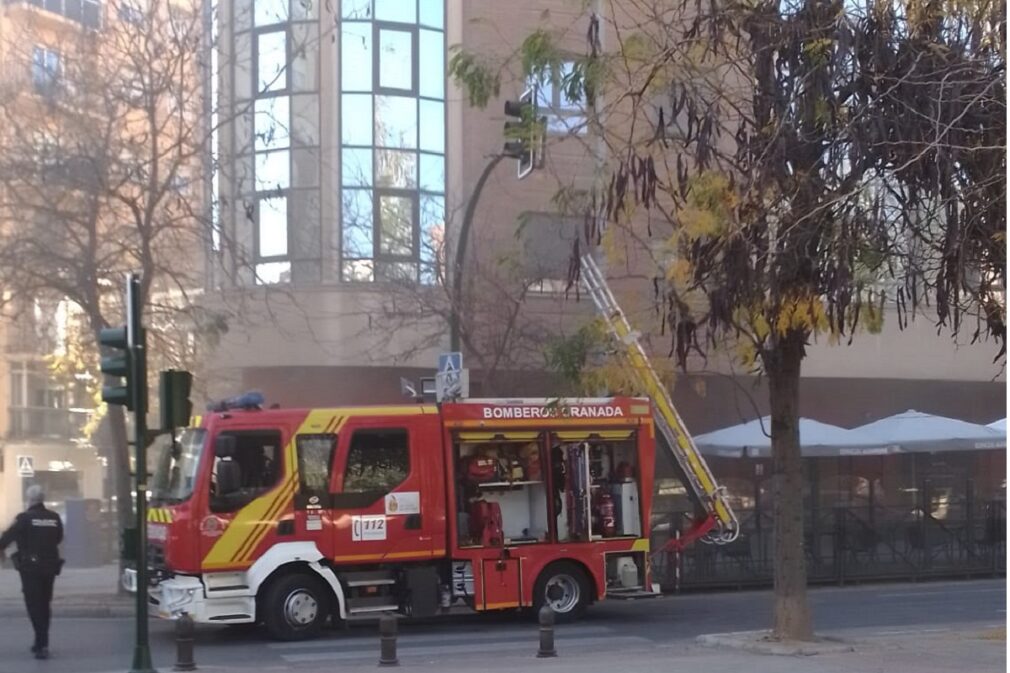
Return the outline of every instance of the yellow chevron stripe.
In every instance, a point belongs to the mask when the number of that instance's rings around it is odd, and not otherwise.
[[[272,510],[264,516],[264,520],[256,524],[252,534],[236,553],[233,561],[240,563],[249,561],[262,541],[276,524],[279,514],[284,511],[291,502],[298,482],[292,478],[285,486],[281,495],[277,500]]]
[[[256,550],[279,518],[280,514],[290,507],[299,484],[297,465],[296,443],[292,440],[286,448],[289,464],[294,467],[284,493],[278,498],[274,508],[264,517],[264,521],[258,525],[255,533],[251,536],[250,543],[243,546],[242,550],[237,553],[237,562],[243,564],[251,561]],[[326,423],[326,432],[331,433],[338,433],[349,418],[346,416],[335,416]],[[297,434],[302,434],[317,424],[317,420],[309,418],[301,425]],[[327,412],[317,412],[323,415]]]
[[[395,559],[426,557],[433,557],[437,555],[432,549],[389,553],[377,553],[367,554],[345,555],[332,557],[335,562],[343,562],[366,561],[373,560],[377,561]]]
[[[270,510],[266,511],[261,520],[250,524],[249,534],[235,550],[233,555],[230,560],[235,563],[241,562],[251,549],[257,545],[269,530],[270,522],[274,520],[281,503],[283,502],[290,487],[291,479],[289,478],[282,487],[282,489],[274,500]]]
[[[520,607],[520,603],[517,601],[507,601],[509,602],[488,603],[483,606],[483,609],[488,610],[504,609],[511,608],[515,608]],[[475,609],[482,609],[478,606],[475,606]]]
[[[337,432],[347,420],[346,409],[340,409],[341,415],[337,415],[336,410],[311,410],[284,449],[285,465],[288,478],[279,486],[240,510],[221,536],[203,559],[203,567],[216,568],[247,564],[257,548],[276,522],[278,516],[290,506],[298,486],[298,472],[296,450],[296,437],[301,434],[317,433],[332,426],[332,432]],[[388,408],[398,410],[399,406]]]
[[[287,479],[279,486],[248,504],[240,510],[204,558],[202,564],[206,566],[222,567],[234,564],[240,551],[244,549],[261,526],[257,525],[263,523],[268,513],[273,511],[278,502],[287,497]],[[297,471],[297,463],[294,459],[294,437],[313,424],[321,424],[323,419],[320,412],[309,412],[298,430],[285,447],[285,470],[289,476]]]
[[[170,510],[162,508],[153,508],[148,510],[147,517],[148,522],[163,523],[171,523],[173,520],[173,516]]]

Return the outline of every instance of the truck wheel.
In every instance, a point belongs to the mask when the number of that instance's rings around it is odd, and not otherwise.
[[[270,636],[278,640],[290,641],[308,639],[318,635],[330,612],[329,606],[330,600],[327,590],[320,581],[306,574],[294,574],[284,576],[271,583],[267,590],[263,603],[264,609],[263,622]]]
[[[550,565],[541,573],[534,587],[534,608],[536,614],[546,604],[555,612],[557,622],[569,622],[580,618],[588,606],[591,600],[590,582],[581,568],[571,562],[559,562]]]

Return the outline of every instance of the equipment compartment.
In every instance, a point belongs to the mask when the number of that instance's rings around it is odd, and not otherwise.
[[[564,432],[552,434],[551,449],[552,489],[559,541],[582,541],[621,537],[638,537],[641,533],[641,512],[638,479],[639,475],[635,437],[632,431]]]
[[[532,432],[512,433],[461,433],[455,448],[457,495],[457,516],[460,546],[488,547],[545,542],[549,539],[546,484],[544,478],[540,433]]]

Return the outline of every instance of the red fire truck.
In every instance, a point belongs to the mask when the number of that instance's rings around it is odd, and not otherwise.
[[[391,611],[425,617],[461,604],[478,611],[550,607],[561,620],[577,618],[593,600],[656,596],[649,565],[649,525],[657,441],[672,454],[699,509],[693,527],[670,542],[677,548],[703,536],[715,544],[734,540],[739,529],[735,515],[676,411],[669,396],[591,256],[583,259],[583,283],[649,398],[476,400],[430,405],[293,410],[261,408],[261,400],[243,397],[199,418],[174,441],[167,440],[156,469],[152,506],[148,518],[148,555],[155,582],[151,597],[159,615],[168,619],[184,613],[204,623],[261,623],[279,640],[312,637],[328,619]]]
[[[168,619],[186,612],[197,622],[229,624],[260,622],[275,639],[295,639],[313,636],[328,619],[390,610],[423,617],[460,604],[482,611],[550,606],[561,619],[576,618],[595,600],[654,594],[649,575],[648,518],[653,490],[655,436],[651,402],[636,397],[558,400],[473,400],[450,404],[293,410],[236,405],[206,414],[164,447],[157,465],[148,522],[149,562],[156,575],[151,597],[157,614]]]

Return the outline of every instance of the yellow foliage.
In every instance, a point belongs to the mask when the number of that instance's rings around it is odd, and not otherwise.
[[[712,171],[707,171],[691,179],[689,187],[688,200],[695,208],[710,210],[722,213],[735,207],[738,202],[736,195],[730,188],[729,180],[725,175]]]
[[[815,64],[822,64],[826,62],[830,54],[830,51],[833,45],[833,40],[829,38],[820,38],[808,42],[804,44],[803,50],[806,56]]]
[[[667,280],[679,285],[687,285],[691,279],[693,272],[692,265],[686,259],[678,258],[668,267],[666,274]]]
[[[627,35],[624,39],[621,45],[621,56],[631,63],[654,63],[656,56],[656,50],[651,38],[639,32],[634,32]]]
[[[819,332],[828,331],[829,327],[826,310],[823,301],[818,297],[791,298],[782,302],[775,320],[775,328],[777,333],[783,336],[793,329],[806,332]]]
[[[713,237],[719,235],[721,232],[720,224],[716,217],[716,214],[709,210],[705,210],[689,207],[681,211],[679,219],[685,233],[689,239],[697,239],[705,237]]]
[[[733,219],[733,214],[739,203],[739,199],[735,191],[731,189],[728,178],[720,173],[708,171],[691,179],[687,196],[687,205],[678,212],[678,219],[681,225],[681,234],[689,240],[695,240],[700,238],[722,236],[726,234]]]
[[[749,341],[741,339],[736,345],[735,350],[736,359],[748,370],[753,369],[757,358],[757,353],[753,344]]]
[[[758,341],[762,341],[771,333],[771,328],[763,312],[757,312],[752,316],[751,323],[754,335]]]

